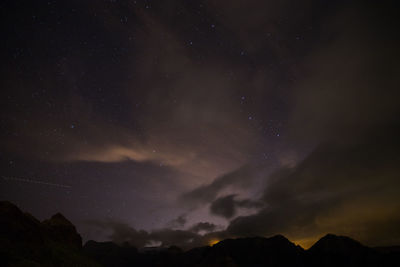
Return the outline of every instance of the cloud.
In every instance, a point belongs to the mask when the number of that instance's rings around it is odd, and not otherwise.
[[[199,65],[191,48],[186,45],[186,36],[162,13],[183,8],[190,15],[193,11],[180,1],[166,5],[161,3],[162,14],[149,12],[139,5],[111,5],[98,4],[84,7],[82,14],[90,10],[107,18],[106,22],[95,19],[86,27],[91,32],[100,32],[105,39],[103,44],[94,43],[92,47],[97,47],[93,57],[81,57],[68,54],[60,64],[65,75],[60,76],[52,67],[57,64],[52,57],[49,64],[44,58],[39,69],[46,74],[46,81],[24,77],[9,81],[10,92],[14,92],[15,80],[19,81],[26,92],[19,99],[33,110],[28,117],[23,114],[16,114],[15,109],[7,108],[5,117],[17,117],[14,121],[7,118],[8,128],[23,134],[6,136],[0,145],[13,153],[22,154],[27,157],[56,162],[64,161],[73,162],[80,161],[117,162],[129,160],[140,162],[152,162],[173,167],[192,176],[200,177],[202,182],[210,182],[213,178],[242,165],[255,146],[258,136],[247,124],[247,115],[243,115],[237,107],[240,103],[237,91],[241,88],[237,82],[226,76],[226,69],[237,69],[223,60],[210,59],[211,64]],[[36,106],[29,95],[36,94],[36,88],[58,88],[57,93],[45,100]],[[124,57],[116,56],[111,48],[117,43],[123,43],[133,36],[134,41],[124,49]],[[98,70],[96,58],[102,58],[113,71],[107,71],[107,75]],[[96,97],[82,89],[96,87]],[[91,79],[83,79],[81,73],[87,73],[87,77],[96,77],[96,82],[90,83]],[[129,23],[121,23],[121,15],[126,13]],[[51,147],[47,153],[41,153],[41,147]],[[31,62],[26,62],[28,68],[37,69]],[[49,114],[66,114],[56,119]],[[243,73],[239,72],[235,77],[242,81]],[[77,48],[78,55],[87,53]],[[106,6],[113,11],[104,13]],[[15,121],[28,121],[24,125]],[[115,65],[115,55],[120,63]],[[51,104],[51,112],[47,109]],[[111,89],[111,84],[117,88]]]
[[[305,159],[295,167],[282,169],[270,176],[262,199],[265,203],[266,207],[256,214],[248,216],[242,216],[232,220],[226,231],[231,235],[236,236],[260,235],[267,236],[280,232],[293,240],[316,236],[329,232],[333,232],[351,236],[368,244],[384,244],[379,238],[384,239],[388,242],[400,242],[400,232],[393,227],[395,222],[399,222],[400,200],[400,182],[397,178],[400,168],[400,158],[397,154],[400,144],[397,137],[400,132],[398,126],[385,128],[385,134],[381,133],[372,135],[368,138],[344,144],[325,144],[320,146]]]
[[[248,199],[244,199],[240,200],[234,199],[238,196],[236,194],[233,194],[229,195],[218,198],[211,203],[210,208],[210,213],[216,215],[221,216],[228,219],[231,218],[237,214],[237,212],[238,208],[255,209],[261,208],[264,204],[260,201],[256,201]]]
[[[308,55],[304,63],[303,75],[292,88],[293,92],[291,98],[291,110],[288,123],[288,134],[298,146],[302,142],[317,144],[328,140],[347,141],[351,142],[354,136],[362,136],[366,133],[377,130],[380,126],[397,121],[399,110],[396,100],[400,95],[397,89],[399,68],[395,65],[399,55],[396,48],[399,43],[389,31],[395,31],[394,25],[391,21],[392,12],[388,6],[378,4],[357,6],[351,5],[343,7],[333,16],[327,18],[321,30],[324,34],[321,38],[322,42]],[[378,21],[370,20],[371,16],[379,17]]]
[[[230,218],[234,216],[236,212],[235,201],[234,199],[235,195],[229,195],[217,199],[211,203],[210,210],[211,213],[217,215],[227,218]]]
[[[274,174],[264,177],[266,187],[261,200],[266,206],[255,214],[248,216],[239,216],[231,221],[225,232],[228,236],[270,235],[281,233],[294,240],[316,239],[328,231],[351,236],[369,245],[392,245],[400,242],[400,231],[394,227],[400,220],[400,190],[400,180],[396,178],[400,172],[400,158],[397,154],[400,146],[398,137],[400,133],[399,122],[400,107],[396,101],[400,96],[399,92],[396,88],[399,83],[399,68],[393,62],[399,58],[394,44],[399,44],[386,32],[394,29],[387,15],[393,15],[387,7],[380,6],[378,13],[382,18],[376,26],[367,18],[376,11],[372,6],[365,6],[361,9],[350,6],[328,19],[322,29],[329,37],[307,57],[304,76],[292,87],[292,109],[289,115],[286,142],[295,145],[299,151],[305,143],[304,159],[277,170]],[[233,197],[226,200],[227,214],[232,215]]]
[[[151,236],[147,231],[141,230],[139,231],[132,227],[124,223],[119,222],[115,221],[96,221],[92,220],[87,222],[88,224],[98,228],[108,233],[108,238],[117,243],[121,244],[127,242],[137,247],[143,247],[150,242],[154,241]],[[107,232],[111,231],[111,233]]]
[[[217,228],[217,226],[215,224],[207,222],[199,222],[190,227],[189,230],[196,233],[203,232],[201,231],[208,232],[212,232],[216,230]]]
[[[292,88],[292,109],[289,115],[286,142],[301,150],[302,144],[307,144],[304,159],[280,169],[273,174],[265,177],[266,187],[261,200],[266,205],[256,214],[234,218],[225,231],[228,236],[270,235],[281,233],[293,240],[315,239],[328,232],[332,232],[351,236],[369,245],[393,245],[400,243],[400,231],[394,227],[400,220],[400,180],[396,178],[400,172],[400,158],[397,154],[400,148],[399,135],[399,120],[400,108],[396,100],[400,98],[400,93],[396,88],[399,83],[399,69],[394,62],[399,56],[394,44],[399,44],[386,32],[395,30],[389,15],[393,15],[387,7],[378,8],[378,16],[382,18],[376,26],[368,17],[377,11],[371,5],[360,8],[349,6],[328,19],[321,30],[328,35],[323,43],[307,56],[304,76],[297,81]],[[231,215],[233,198],[228,198],[226,204]]]
[[[215,232],[204,235],[200,235],[199,232],[209,232],[216,229],[216,226],[207,222],[202,222],[192,226],[189,230],[178,230],[166,228],[162,229],[158,229],[151,231],[137,230],[133,227],[124,223],[113,221],[89,221],[87,223],[102,230],[108,234],[108,238],[117,243],[120,244],[127,242],[139,248],[160,242],[162,247],[168,247],[173,245],[178,246],[184,249],[187,249],[200,246],[208,245],[210,240],[211,240],[216,236],[224,233]]]
[[[180,197],[180,201],[184,203],[200,204],[209,203],[216,199],[219,193],[220,193],[228,188],[242,190],[246,189],[252,186],[258,174],[262,172],[264,166],[259,166],[247,165],[239,168],[233,171],[216,178],[211,183],[198,187],[191,191],[184,194]]]
[[[180,228],[184,227],[187,222],[186,214],[183,214],[170,221],[167,225],[167,227],[174,228]]]

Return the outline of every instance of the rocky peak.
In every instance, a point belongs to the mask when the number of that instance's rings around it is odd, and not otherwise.
[[[19,242],[19,240],[23,239],[30,243],[42,243],[43,239],[41,235],[40,226],[40,222],[33,217],[29,214],[22,212],[18,207],[11,203],[6,201],[0,201],[0,236],[5,240],[11,241],[13,243]]]
[[[75,226],[60,213],[57,213],[49,219],[42,222],[43,226],[47,229],[52,239],[56,241],[61,242],[68,245],[76,247],[82,247],[82,241],[81,237],[77,232]]]
[[[59,225],[69,226],[73,226],[73,224],[68,220],[60,213],[57,213],[51,217],[51,218],[42,222],[45,224],[54,226]]]

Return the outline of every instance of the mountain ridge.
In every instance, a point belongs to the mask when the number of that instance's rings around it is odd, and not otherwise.
[[[89,240],[82,247],[82,239],[73,224],[60,213],[56,214],[49,219],[41,222],[31,215],[23,212],[16,206],[10,202],[0,200],[0,266],[79,266],[96,267],[163,266],[290,266],[394,266],[400,261],[400,250],[396,247],[381,247],[376,249],[365,246],[350,237],[327,234],[318,240],[313,246],[306,250],[292,242],[282,235],[276,235],[268,238],[264,237],[246,237],[225,239],[212,246],[197,247],[186,251],[174,246],[166,248],[161,247],[139,250],[127,243],[121,244],[110,242],[100,242]]]

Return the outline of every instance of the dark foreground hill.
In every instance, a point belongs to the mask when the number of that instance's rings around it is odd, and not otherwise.
[[[82,253],[82,243],[81,236],[77,233],[74,225],[70,222],[61,214],[57,214],[48,220],[41,222],[28,213],[24,213],[17,207],[11,203],[3,201],[0,204],[0,266],[84,266],[101,266],[94,260]]]
[[[211,247],[207,246],[184,251],[176,247],[151,249],[139,251],[134,247],[127,244],[120,245],[110,242],[103,242],[89,241],[82,247],[81,239],[73,224],[60,214],[54,215],[51,219],[40,222],[29,214],[23,212],[14,205],[8,202],[0,202],[0,266],[103,266],[107,267],[152,266],[223,266],[268,266],[272,267],[291,266],[389,266],[395,267],[400,266],[400,249],[396,247],[382,247],[375,249],[364,246],[358,242],[347,237],[337,236],[329,234],[319,240],[309,250],[305,250],[279,235],[270,238],[256,237],[224,240]]]

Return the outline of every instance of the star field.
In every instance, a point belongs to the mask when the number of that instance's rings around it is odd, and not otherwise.
[[[42,220],[59,211],[72,220],[85,239],[124,241],[118,236],[125,236],[138,247],[155,242],[190,247],[229,237],[282,234],[304,246],[329,232],[351,236],[371,246],[399,244],[400,234],[395,226],[399,221],[399,159],[397,155],[399,122],[398,59],[398,34],[396,16],[392,3],[332,1],[190,1],[177,0],[171,1],[75,1],[5,1],[0,4],[1,16],[3,21],[0,108],[0,199],[12,201]]]

